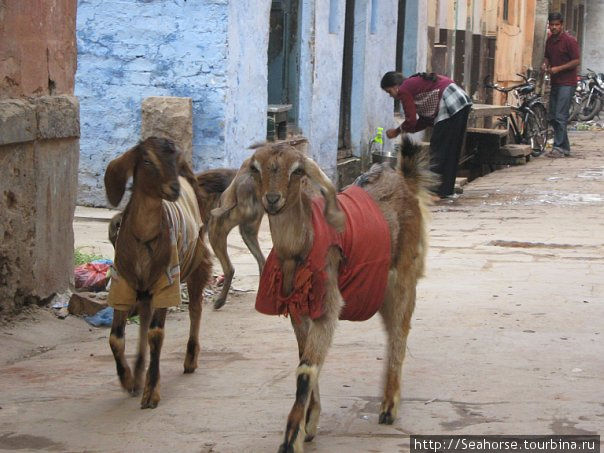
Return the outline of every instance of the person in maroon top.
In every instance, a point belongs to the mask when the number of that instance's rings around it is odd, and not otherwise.
[[[381,88],[392,97],[401,101],[405,117],[404,121],[398,128],[386,130],[386,136],[391,139],[396,137],[402,132],[414,132],[422,130],[429,126],[433,127],[430,143],[430,169],[441,177],[441,184],[434,189],[439,198],[444,198],[453,194],[459,158],[461,153],[467,125],[467,119],[472,105],[472,101],[466,92],[447,77],[442,75],[421,73],[405,78],[401,73],[392,71],[385,74],[381,81]]]
[[[548,19],[551,35],[546,41],[544,62],[541,68],[551,75],[551,86],[548,113],[548,118],[554,129],[554,147],[548,155],[552,157],[570,156],[570,145],[567,133],[570,103],[577,83],[577,67],[580,61],[580,55],[577,41],[574,37],[563,31],[563,16],[559,13],[549,13]]]

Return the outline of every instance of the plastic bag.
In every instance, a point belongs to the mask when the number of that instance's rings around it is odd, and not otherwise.
[[[76,267],[74,271],[75,275],[75,288],[83,290],[96,292],[105,290],[109,279],[109,269],[111,264],[111,260],[97,260],[92,262],[83,264]]]
[[[95,315],[83,318],[91,325],[96,327],[111,326],[113,318],[114,311],[113,307],[106,307],[95,314]]]

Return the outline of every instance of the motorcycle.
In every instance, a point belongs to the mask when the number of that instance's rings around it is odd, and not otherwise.
[[[588,94],[583,100],[580,106],[578,115],[577,116],[580,121],[587,121],[592,119],[601,111],[604,94],[604,73],[597,73],[587,67],[588,72],[587,79]]]
[[[583,102],[587,97],[589,93],[589,89],[587,83],[587,76],[577,75],[577,85],[575,91],[571,100],[569,111],[569,121],[576,121],[581,110],[581,106]]]

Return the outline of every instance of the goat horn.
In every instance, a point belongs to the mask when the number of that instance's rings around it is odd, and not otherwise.
[[[324,212],[327,222],[339,232],[343,231],[345,224],[345,216],[338,206],[336,196],[337,192],[335,187],[330,180],[315,162],[309,158],[305,158],[305,171],[308,178],[314,183],[319,186],[321,193],[325,200],[325,207]]]

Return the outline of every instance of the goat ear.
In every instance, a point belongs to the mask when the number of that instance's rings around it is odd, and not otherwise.
[[[177,163],[178,169],[178,175],[185,178],[194,189],[199,187],[198,184],[197,179],[193,171],[183,152],[179,152]]]
[[[321,193],[325,200],[325,208],[324,212],[327,222],[339,232],[343,231],[345,226],[345,216],[338,206],[336,196],[336,189],[329,179],[316,163],[311,159],[305,157],[305,171],[308,178],[314,183],[319,186]]]
[[[105,173],[104,180],[107,197],[112,206],[116,206],[119,204],[124,194],[126,188],[126,184],[133,171],[137,156],[138,145],[127,151],[119,157],[111,161],[108,166]]]
[[[250,165],[250,157],[243,162],[243,163],[229,186],[225,189],[220,198],[218,206],[210,212],[214,217],[220,217],[232,209],[237,205],[237,189],[240,183],[246,179],[252,177],[249,169]]]

